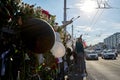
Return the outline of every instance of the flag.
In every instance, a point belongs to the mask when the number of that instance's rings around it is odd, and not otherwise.
[[[83,41],[83,47],[86,48],[87,46],[85,41]]]

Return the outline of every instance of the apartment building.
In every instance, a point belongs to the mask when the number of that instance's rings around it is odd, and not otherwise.
[[[108,37],[104,39],[104,43],[106,46],[106,47],[110,49],[115,48],[117,49],[118,47],[120,50],[120,32],[117,32],[113,34],[114,35],[108,36]]]

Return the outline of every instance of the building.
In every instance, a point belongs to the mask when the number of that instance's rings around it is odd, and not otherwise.
[[[115,33],[112,35],[104,39],[104,43],[108,49],[120,49],[120,32],[116,32],[118,33]]]

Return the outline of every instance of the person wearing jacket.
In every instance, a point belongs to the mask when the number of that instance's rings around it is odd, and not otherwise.
[[[88,72],[86,70],[85,58],[84,45],[83,47],[82,35],[79,35],[81,36],[77,39],[75,47],[75,51],[77,55],[77,64],[78,70],[81,74],[81,80],[83,80],[84,75],[83,77],[83,75]]]

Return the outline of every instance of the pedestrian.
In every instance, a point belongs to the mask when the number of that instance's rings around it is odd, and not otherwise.
[[[83,78],[84,76],[82,75],[86,73],[86,69],[85,58],[84,59],[85,55],[84,48],[82,39],[82,35],[79,35],[81,36],[77,39],[75,47],[75,51],[77,55],[77,59],[76,57],[77,61],[77,65],[79,73],[80,71],[81,76],[81,80],[83,80]]]

